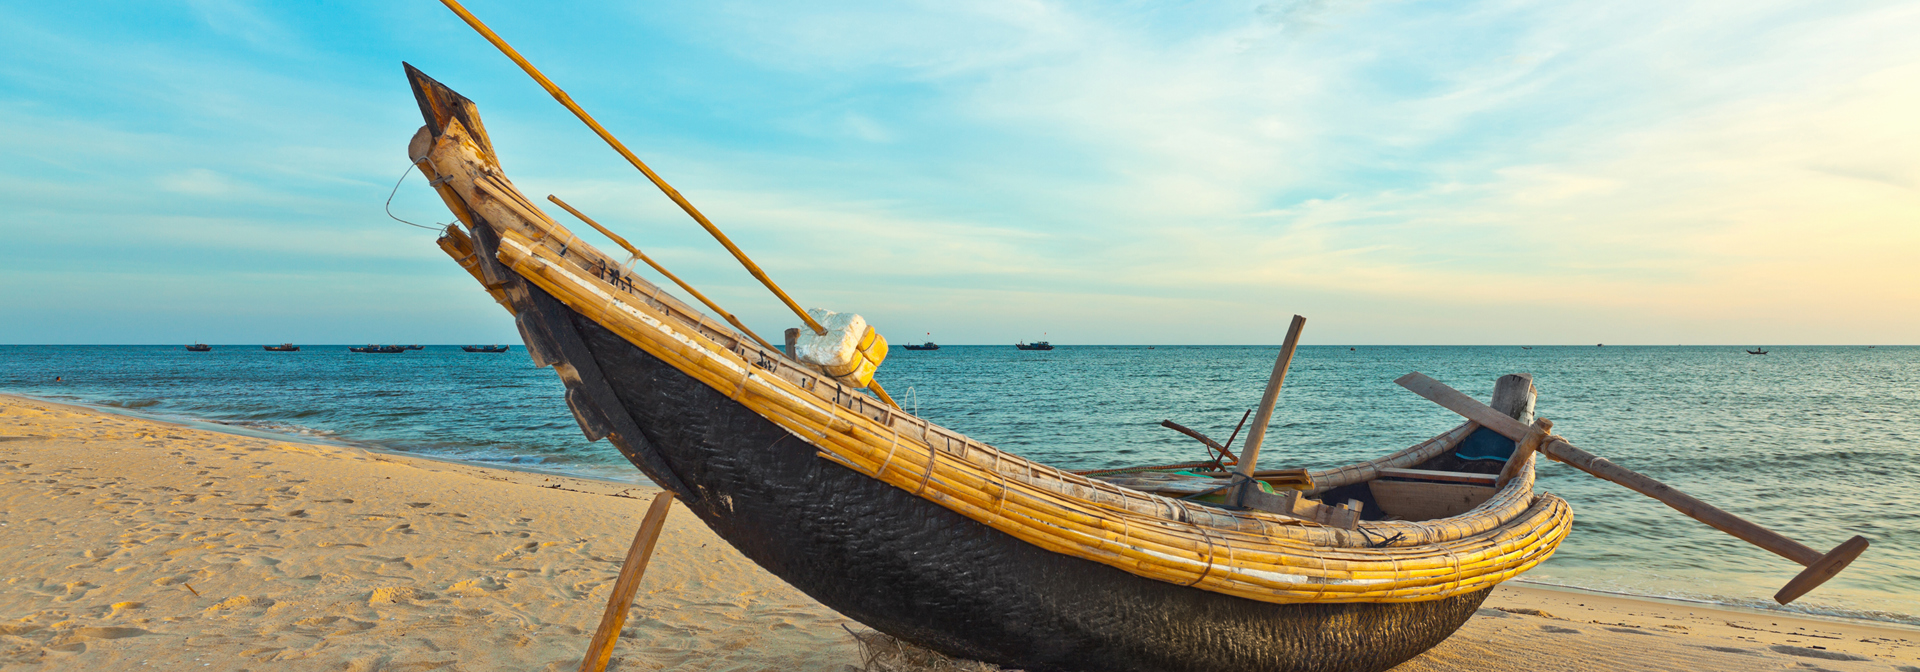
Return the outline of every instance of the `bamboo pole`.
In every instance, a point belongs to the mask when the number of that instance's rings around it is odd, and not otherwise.
[[[653,500],[633,541],[614,586],[602,619],[591,640],[580,667],[581,672],[603,672],[608,664],[614,644],[623,625],[670,509],[674,496],[670,491],[662,491]]]
[[[612,232],[554,195],[548,195],[549,200],[609,238],[636,258],[642,261],[686,291],[743,333],[770,350],[779,350],[745,326],[736,316],[720,307],[706,296],[639,250],[622,237]]]
[[[1869,541],[1856,535],[1826,554],[1704,502],[1645,475],[1626,469],[1576,447],[1562,438],[1550,437],[1540,448],[1541,453],[1597,477],[1626,487],[1663,503],[1685,515],[1770,552],[1807,567],[1774,596],[1782,604],[1789,603],[1835,575],[1867,549]],[[1438,404],[1516,441],[1525,441],[1530,427],[1418,372],[1401,377],[1396,383]]]
[[[1294,315],[1280,353],[1277,358],[1254,418],[1253,426],[1248,431],[1248,441],[1243,447],[1237,465],[1238,472],[1250,479],[1256,469],[1265,434],[1292,358],[1295,352],[1305,320],[1304,316]],[[1258,487],[1248,484],[1240,487]]]
[[[756,264],[702,213],[576,103],[568,95],[456,0],[441,0],[445,5],[534,79],[553,97],[582,121],[725,247],[750,273],[771,291],[811,329],[817,334],[824,334],[828,331],[809,315]]]

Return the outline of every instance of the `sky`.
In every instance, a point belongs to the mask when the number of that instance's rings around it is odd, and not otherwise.
[[[895,343],[1278,344],[1293,313],[1308,316],[1305,344],[1920,344],[1920,38],[1920,2],[1667,2],[1244,2],[536,3],[472,0],[467,4],[716,222],[803,305],[861,313]],[[385,214],[430,226],[453,219],[418,174],[407,178],[406,142],[422,122],[400,68],[406,60],[475,101],[509,176],[536,202],[555,193],[625,236],[765,335],[797,322],[708,236],[528,78],[437,1],[0,3],[0,343],[517,343],[511,319],[421,231]]]

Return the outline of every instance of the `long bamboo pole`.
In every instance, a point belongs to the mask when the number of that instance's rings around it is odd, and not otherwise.
[[[736,316],[720,307],[706,296],[639,250],[622,237],[612,232],[554,195],[548,195],[548,199],[618,244],[630,254],[642,261],[686,291],[742,332],[770,350],[780,350],[759,336],[743,324]]]
[[[1541,453],[1601,479],[1619,484],[1663,503],[1687,516],[1770,552],[1807,567],[1776,594],[1775,600],[1785,605],[1834,576],[1867,549],[1869,541],[1857,535],[1825,554],[1752,522],[1706,503],[1645,475],[1626,469],[1576,447],[1558,436],[1546,439],[1539,449]],[[1416,372],[1394,381],[1413,392],[1513,440],[1526,442],[1530,427],[1436,380]]]
[[[811,329],[817,334],[825,334],[828,330],[809,315],[756,264],[704,215],[578,105],[562,90],[456,0],[441,0],[444,4],[533,78],[551,95],[597,134],[717,240],[757,279],[771,291]]]

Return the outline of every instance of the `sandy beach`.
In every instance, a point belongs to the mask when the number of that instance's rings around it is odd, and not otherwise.
[[[479,467],[352,448],[248,437],[0,394],[0,545],[0,669],[413,670],[576,670],[651,490],[607,482]],[[1477,617],[1445,643],[1399,668],[1411,672],[1470,670],[1920,670],[1920,630],[1867,622],[1816,619],[1507,584],[1497,589]],[[750,563],[683,509],[674,509],[610,667],[617,670],[859,670],[862,652],[848,632],[864,630]]]

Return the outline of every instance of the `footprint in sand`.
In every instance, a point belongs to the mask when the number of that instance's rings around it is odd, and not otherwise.
[[[368,605],[373,606],[388,604],[413,603],[433,599],[434,594],[409,586],[393,586],[376,589],[370,593],[368,600]]]
[[[275,601],[270,598],[241,595],[228,598],[204,610],[205,611],[229,611],[252,608],[259,608],[263,609],[274,605]]]
[[[1775,652],[1793,656],[1839,661],[1868,661],[1873,659],[1834,651],[1801,647],[1780,644],[1771,646],[1770,649]]]

